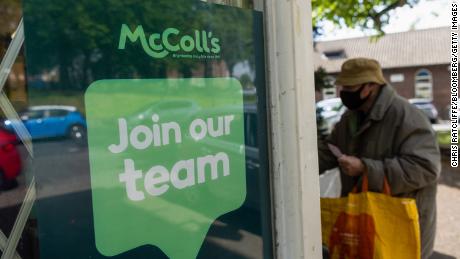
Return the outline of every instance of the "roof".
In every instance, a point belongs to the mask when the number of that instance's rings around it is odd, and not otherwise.
[[[375,42],[371,41],[371,37],[364,37],[330,41],[326,41],[316,42],[314,57],[315,68],[322,67],[329,73],[339,72],[342,64],[346,59],[357,57],[366,57],[375,59],[379,61],[383,69],[390,68],[408,67],[445,64],[450,64],[450,58],[449,54],[450,48],[450,27],[441,27],[430,29],[409,31],[407,32],[387,34],[379,39]],[[335,55],[337,58],[327,58],[325,53]]]

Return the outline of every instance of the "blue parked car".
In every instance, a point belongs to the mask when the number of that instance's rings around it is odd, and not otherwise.
[[[86,136],[86,121],[82,114],[78,111],[76,107],[71,106],[51,105],[45,106],[31,106],[25,111],[19,114],[22,121],[33,139],[38,139],[60,137],[68,137],[75,140],[83,140]],[[6,120],[3,122],[6,129],[13,130],[14,121]]]

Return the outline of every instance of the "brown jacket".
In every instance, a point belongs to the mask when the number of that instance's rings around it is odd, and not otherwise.
[[[338,166],[337,160],[327,147],[326,143],[331,143],[337,146],[344,154],[351,155],[361,158],[368,170],[370,191],[380,192],[382,188],[384,175],[386,175],[391,187],[392,196],[401,197],[411,197],[416,199],[420,219],[422,248],[422,259],[427,258],[432,253],[435,235],[436,211],[436,196],[437,180],[441,170],[439,150],[435,135],[429,122],[424,114],[401,97],[397,95],[391,86],[387,85],[383,87],[370,112],[358,129],[356,112],[347,111],[342,117],[326,141],[319,141],[319,164],[321,172]],[[341,173],[342,191],[342,196],[346,196],[359,181],[361,177],[351,177]]]

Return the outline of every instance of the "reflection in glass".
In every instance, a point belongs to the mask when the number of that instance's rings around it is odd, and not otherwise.
[[[24,124],[30,135],[33,140],[57,138],[70,138],[77,141],[85,141],[86,129],[86,121],[82,114],[74,106],[54,105],[42,106],[30,106],[24,112],[19,113],[20,121],[16,121],[8,119],[4,121],[4,127],[12,131],[13,131],[15,124],[21,123]]]
[[[0,189],[6,189],[11,188],[14,182],[21,172],[22,164],[19,152],[16,146],[19,142],[14,134],[0,127]]]
[[[182,85],[173,85],[159,89],[155,94],[148,95],[111,91],[100,97],[114,109],[126,112],[127,131],[131,125],[152,125],[152,117],[157,109],[166,111],[167,115],[159,115],[162,121],[185,121],[201,117],[214,119],[217,124],[219,117],[234,113],[234,105],[222,105],[222,99],[211,97],[200,85],[201,78],[236,78],[241,86],[239,93],[243,100],[242,114],[233,119],[243,125],[245,147],[230,139],[219,138],[202,145],[192,152],[197,158],[217,148],[230,153],[245,153],[244,164],[246,197],[239,208],[223,215],[214,220],[198,253],[198,258],[270,258],[271,245],[267,163],[266,158],[266,127],[264,111],[264,73],[261,13],[197,1],[167,0],[140,3],[134,0],[72,1],[53,0],[43,1],[26,0],[23,5],[26,28],[28,103],[20,118],[30,132],[34,143],[35,156],[33,164],[39,195],[35,214],[38,218],[40,258],[104,258],[96,246],[93,208],[95,187],[88,154],[87,128],[91,127],[85,95],[89,86],[99,80],[128,79],[148,80],[157,79],[188,78],[203,98],[199,101],[175,97],[176,93],[190,91]],[[150,220],[173,223],[177,229],[196,231],[196,223],[205,218],[196,202],[202,198],[191,191],[186,197],[187,201],[181,204],[166,196],[162,199],[163,205],[174,209],[173,215],[166,210],[150,210]],[[146,244],[115,256],[115,258],[165,258],[165,254],[157,247]],[[133,34],[141,25],[146,43],[142,45],[142,35],[136,40],[127,40],[124,50],[120,48],[120,33],[123,25],[127,25]],[[164,58],[152,58],[151,51],[160,52],[168,47],[161,37],[170,27],[180,31],[168,37],[170,45],[182,47],[179,52],[170,51]],[[213,37],[219,39],[220,51],[207,53],[204,41],[199,36],[205,31],[211,45]],[[218,192],[208,192],[208,197],[219,193],[223,203],[234,198],[225,186]],[[134,165],[146,174],[154,159],[143,159]],[[171,145],[164,153],[175,157],[188,149]],[[251,8],[251,1],[235,1],[234,6]],[[103,141],[111,135],[100,133],[96,140]],[[112,125],[113,121],[101,119],[97,123]],[[103,195],[113,188],[96,189]],[[127,218],[123,224],[139,227]],[[6,119],[5,127],[18,123]],[[124,237],[123,242],[130,243],[131,239]],[[24,258],[37,258],[36,254]],[[108,160],[100,166],[112,163]],[[145,187],[139,183],[138,190]],[[113,208],[113,212],[124,213]],[[192,214],[197,221],[190,220]],[[112,201],[106,200],[109,207]],[[147,100],[141,104],[139,99]],[[29,244],[37,245],[36,241]]]
[[[200,1],[211,3],[227,5],[237,7],[243,8],[247,8],[252,9],[254,6],[254,1],[252,0],[202,0]]]
[[[4,235],[7,238],[12,238],[16,235],[20,237],[18,244],[14,249],[21,258],[32,258],[38,254],[37,239],[37,226],[35,216],[23,214],[23,217],[27,220],[24,229],[19,229],[19,232],[12,233],[13,226],[19,215],[20,209],[23,204],[24,199],[29,186],[29,180],[26,173],[30,168],[29,164],[31,159],[29,154],[19,138],[12,132],[0,126],[0,231],[0,235]],[[0,242],[4,242],[1,247],[6,247],[6,239]]]

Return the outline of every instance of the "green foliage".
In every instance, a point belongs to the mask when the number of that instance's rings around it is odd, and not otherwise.
[[[21,15],[21,9],[20,0],[0,0],[0,61],[5,53],[8,45],[11,40],[11,36],[15,30],[20,19]]]
[[[420,0],[312,0],[313,16],[313,23],[317,30],[321,27],[321,22],[326,20],[330,21],[339,26],[344,27],[370,29],[376,30],[381,36],[383,33],[382,27],[389,23],[390,11],[407,4],[411,6],[418,3]]]
[[[1,0],[0,3],[0,36],[4,36],[6,34],[10,35],[16,28],[20,18],[21,14],[21,8],[20,1],[18,0]]]
[[[89,0],[69,1],[50,0],[46,1],[28,1],[29,7],[41,10],[27,19],[37,20],[50,26],[35,27],[32,32],[37,40],[36,45],[32,47],[34,55],[33,59],[43,63],[40,67],[56,68],[56,64],[61,64],[59,67],[61,76],[68,74],[69,68],[78,67],[85,67],[89,69],[73,72],[74,76],[80,74],[73,80],[78,82],[79,88],[83,88],[93,76],[87,74],[89,70],[98,74],[104,70],[111,70],[124,71],[124,75],[134,72],[144,74],[154,70],[164,74],[164,64],[157,62],[150,62],[148,66],[138,67],[132,67],[132,60],[138,59],[138,53],[134,53],[126,58],[119,59],[109,46],[117,40],[112,36],[120,22],[115,17],[124,17],[133,24],[142,24],[147,28],[156,28],[163,21],[167,20],[172,24],[183,23],[185,17],[189,17],[188,21],[195,21],[184,24],[184,28],[193,28],[212,17],[203,12],[195,13],[182,8],[187,5],[172,5],[166,1],[155,1],[147,2],[139,0],[131,0],[125,1],[113,0],[99,1]],[[382,26],[388,23],[391,10],[408,4],[413,6],[420,0],[312,0],[314,29],[319,30],[323,21],[328,20],[340,26],[355,27],[366,29],[374,29],[383,35]],[[238,31],[245,30],[250,31],[251,27],[240,22],[248,19],[229,13],[228,9],[214,8],[215,17],[220,17],[209,22],[211,29],[218,31],[224,30],[228,32],[222,42],[236,42],[232,35],[236,35]],[[21,13],[21,0],[0,0],[0,39],[5,42],[17,26]],[[230,69],[245,56],[252,48],[250,40],[236,45],[237,49],[233,48],[224,48],[222,55]],[[190,76],[190,69],[194,67],[194,62],[185,60],[178,62],[169,59],[167,67],[176,69],[186,76]],[[316,71],[318,89],[330,87],[324,71]],[[54,44],[56,48],[53,55],[40,51],[40,47]],[[182,16],[171,17],[170,12],[158,12],[173,7],[177,13],[183,13]],[[100,57],[109,57],[110,65],[99,63]],[[234,0],[211,0],[208,2],[228,2]],[[244,0],[245,6],[250,7],[252,1]],[[131,12],[133,6],[139,6],[138,10]],[[71,20],[65,19],[61,17],[75,17]],[[0,43],[0,54],[4,50]],[[63,80],[73,81],[65,76]],[[42,71],[29,71],[36,74]],[[55,44],[58,40],[61,44]]]
[[[123,1],[115,0],[96,1],[92,0],[66,1],[57,0],[37,1],[25,1],[24,13],[25,11],[26,33],[35,44],[28,46],[29,61],[35,63],[29,67],[29,74],[39,74],[43,72],[33,70],[39,68],[48,70],[59,69],[60,82],[52,88],[71,88],[75,90],[81,90],[88,86],[90,82],[100,79],[101,75],[113,74],[117,71],[116,77],[123,78],[140,78],[154,74],[160,77],[165,77],[167,70],[177,70],[185,77],[191,77],[191,71],[201,65],[205,66],[205,74],[210,73],[212,62],[207,60],[201,61],[189,59],[177,59],[167,58],[159,60],[153,60],[134,44],[128,45],[129,51],[121,52],[116,48],[121,24],[126,23],[132,26],[143,25],[147,33],[160,32],[169,27],[179,27],[183,33],[193,34],[196,28],[217,32],[223,46],[221,55],[230,70],[238,62],[244,61],[253,50],[252,34],[252,25],[246,22],[251,20],[251,11],[241,14],[238,9],[226,8],[220,5],[208,6],[200,2],[191,3],[187,0],[179,1],[160,0],[154,1],[128,0]],[[239,35],[246,35],[246,41],[238,40]],[[174,10],[174,15],[164,10]],[[253,65],[253,60],[247,60]],[[196,12],[189,10],[194,8]]]
[[[334,86],[329,77],[329,76],[324,68],[320,67],[315,71],[314,75],[315,81],[315,90],[318,91],[319,91],[325,88],[329,88],[334,87]]]
[[[437,140],[441,148],[446,148],[450,147],[451,143],[451,139],[450,132],[437,132]]]

